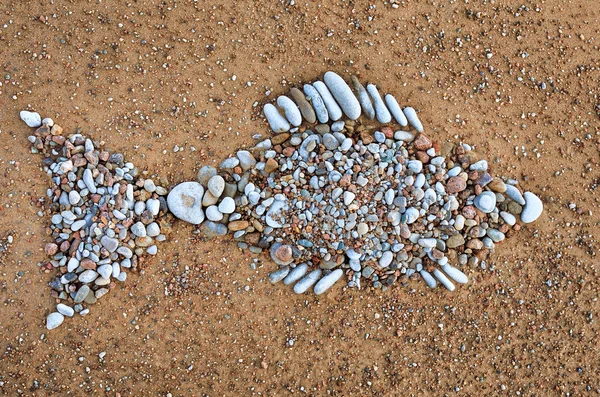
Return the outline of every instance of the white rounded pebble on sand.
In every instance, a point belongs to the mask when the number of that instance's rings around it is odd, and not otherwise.
[[[277,98],[277,104],[284,112],[285,116],[290,123],[294,126],[299,126],[302,122],[302,117],[299,109],[297,105],[289,98],[286,96],[282,95]]]
[[[72,317],[74,314],[74,309],[71,307],[61,303],[60,302],[57,306],[57,311],[61,314],[65,316]]]
[[[324,81],[333,96],[346,116],[354,121],[359,118],[361,114],[361,107],[359,102],[347,84],[339,75],[331,71],[327,71],[324,76]]]
[[[530,192],[524,192],[525,205],[521,214],[521,218],[522,222],[527,223],[533,222],[538,219],[543,211],[543,204],[541,200],[534,194]]]
[[[325,292],[332,286],[342,277],[343,273],[343,269],[336,269],[329,274],[325,276],[315,285],[314,289],[315,295],[319,295]]]
[[[298,265],[290,271],[288,275],[284,278],[283,283],[286,285],[292,284],[302,278],[306,273],[308,269],[308,265],[304,263],[299,265]]]
[[[340,119],[343,115],[342,111],[340,107],[335,100],[327,87],[323,82],[319,81],[314,81],[313,85],[317,90],[323,101],[325,105],[328,112],[329,116],[332,121],[336,121]]]
[[[277,108],[269,103],[264,106],[264,114],[272,130],[277,133],[286,132],[290,130],[290,125],[286,118],[280,114]]]
[[[385,97],[385,102],[390,112],[394,118],[400,125],[404,127],[408,125],[408,121],[394,96],[388,93]]]
[[[35,112],[25,111],[21,111],[20,114],[20,118],[30,127],[34,128],[39,127],[42,125],[42,121],[40,116],[39,114]]]
[[[52,312],[54,313],[49,314],[46,321],[46,326],[49,331],[58,327],[63,323],[64,319],[64,318],[63,314],[56,312]]]
[[[204,189],[200,183],[196,182],[184,182],[174,187],[167,197],[168,208],[172,212],[174,216],[182,220],[196,225],[201,223],[204,219],[204,213],[201,205]]]
[[[427,285],[431,288],[435,288],[437,284],[436,280],[435,279],[430,273],[425,270],[421,270],[420,273]]]
[[[310,102],[316,114],[317,118],[320,123],[327,123],[329,120],[329,116],[325,105],[320,95],[317,90],[313,86],[309,84],[305,84],[303,88],[305,95],[310,98]]]
[[[380,94],[375,85],[369,84],[366,89],[374,103],[374,107],[377,120],[381,123],[385,124],[391,122],[392,117],[381,97]]]
[[[416,111],[411,107],[406,107],[403,111],[409,123],[419,132],[423,132],[423,126],[417,115]]]
[[[234,212],[235,210],[235,203],[233,199],[229,197],[225,197],[222,201],[218,206],[218,209],[221,213],[226,214],[230,214]]]

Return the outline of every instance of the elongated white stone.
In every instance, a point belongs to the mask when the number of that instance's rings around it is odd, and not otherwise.
[[[420,273],[422,277],[426,283],[430,288],[435,288],[437,284],[436,280],[434,278],[430,273],[425,270],[421,270]]]
[[[48,315],[46,323],[47,330],[51,330],[56,328],[62,324],[64,320],[64,318],[63,314],[57,312],[53,312]]]
[[[417,115],[416,111],[411,107],[408,107],[404,108],[404,113],[409,123],[419,132],[423,132],[423,126]]]
[[[455,287],[453,283],[447,278],[445,274],[444,274],[439,270],[438,269],[434,269],[433,273],[436,278],[450,291],[454,291]]]
[[[521,214],[521,220],[525,223],[530,223],[536,220],[540,216],[543,211],[543,204],[541,200],[534,194],[530,192],[524,192],[525,205]]]
[[[323,82],[319,81],[314,81],[313,85],[318,92],[322,99],[325,105],[331,120],[336,121],[340,119],[343,115],[342,111],[340,107],[335,100],[327,87]]]
[[[294,285],[294,292],[297,294],[301,294],[308,290],[312,286],[318,281],[321,276],[322,272],[320,269],[317,269],[308,274]]]
[[[468,283],[468,278],[463,272],[456,268],[448,264],[446,264],[441,267],[444,271],[450,278],[459,283],[464,284]]]
[[[367,87],[367,91],[373,101],[375,110],[376,117],[379,122],[384,124],[391,122],[392,117],[390,113],[382,99],[375,85],[369,84]]]
[[[318,92],[313,86],[309,84],[305,84],[303,87],[305,93],[309,98],[313,108],[320,123],[326,123],[329,121],[329,117],[328,112],[322,98]]]
[[[304,263],[297,266],[290,271],[288,275],[284,278],[283,283],[286,285],[292,284],[302,278],[306,273],[308,268],[307,264]]]
[[[314,291],[316,295],[320,295],[326,291],[332,286],[342,277],[343,273],[343,269],[336,269],[329,274],[323,277],[315,286]]]
[[[385,97],[385,102],[390,112],[393,116],[396,121],[403,127],[408,125],[408,121],[394,96],[388,93]]]
[[[505,194],[514,201],[521,205],[525,205],[526,201],[521,194],[518,188],[510,184],[506,184],[506,189]]]
[[[269,103],[264,106],[264,114],[267,119],[272,130],[277,133],[285,132],[290,129],[290,125],[286,118],[281,115],[278,110],[275,106]]]
[[[351,80],[354,90],[357,94],[360,105],[365,115],[369,120],[373,120],[375,116],[375,110],[373,106],[372,102],[368,93],[364,87],[355,75],[351,76]]]
[[[276,271],[269,274],[269,279],[272,284],[274,284],[280,281],[286,277],[289,273],[291,269],[287,266],[284,267]]]
[[[339,75],[331,71],[327,71],[324,76],[324,81],[335,99],[347,117],[353,120],[355,120],[359,118],[361,114],[361,106],[358,100],[344,80]]]
[[[297,105],[289,98],[286,96],[282,95],[277,98],[277,104],[284,112],[285,116],[290,123],[294,126],[299,126],[302,122],[302,117],[299,109]]]

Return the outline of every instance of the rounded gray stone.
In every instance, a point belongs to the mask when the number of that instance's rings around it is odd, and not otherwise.
[[[358,100],[346,82],[339,75],[331,71],[327,71],[324,76],[324,81],[333,96],[346,116],[354,121],[359,118],[361,114],[361,107]]]
[[[277,98],[277,104],[284,112],[285,116],[290,123],[294,126],[299,126],[302,122],[302,118],[301,113],[298,107],[291,99],[284,95],[282,95]]]
[[[46,320],[46,326],[49,331],[58,327],[63,323],[64,319],[64,315],[58,312],[54,312],[49,314]]]
[[[323,82],[319,81],[314,81],[313,85],[318,92],[322,99],[328,112],[329,117],[332,121],[336,121],[340,119],[343,115],[342,111],[340,107],[335,100],[327,87]]]
[[[368,84],[367,87],[367,91],[372,99],[374,104],[375,112],[376,117],[379,122],[385,124],[391,122],[392,117],[390,113],[382,99],[379,92],[374,84]]]
[[[408,121],[405,115],[399,105],[395,97],[390,94],[386,94],[384,99],[388,109],[394,118],[400,125],[404,127],[408,125]]]
[[[278,109],[272,104],[269,103],[264,106],[263,112],[271,128],[275,133],[279,133],[289,131],[290,125],[286,118],[280,114]]]
[[[309,98],[316,115],[316,116],[320,123],[326,123],[329,121],[329,117],[328,112],[322,98],[318,92],[313,86],[309,84],[305,84],[303,88],[306,95]]]
[[[218,197],[217,198],[221,196],[224,190],[225,186],[225,180],[219,175],[213,175],[209,180],[207,186],[208,189],[214,197]]]
[[[314,291],[316,295],[320,295],[326,291],[332,286],[342,277],[344,273],[342,269],[337,269],[320,279],[318,283],[314,286]]]

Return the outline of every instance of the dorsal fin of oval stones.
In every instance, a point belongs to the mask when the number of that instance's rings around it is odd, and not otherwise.
[[[344,80],[335,72],[329,71],[324,74],[324,81],[327,86],[344,113],[349,119],[354,120],[358,119],[361,114],[361,107],[358,100]]]
[[[322,98],[316,89],[310,84],[305,84],[303,87],[305,93],[310,99],[313,108],[320,123],[326,123],[329,121],[329,117],[328,112]]]
[[[360,82],[356,76],[352,75],[351,80],[353,87],[358,96],[358,100],[363,111],[365,115],[369,120],[373,120],[375,117],[375,110],[372,103],[371,99],[368,93],[364,87]]]
[[[306,99],[305,95],[299,89],[294,87],[295,88],[291,88],[290,93],[295,103],[297,104],[302,116],[307,123],[314,124],[317,119],[314,110],[311,105]]]

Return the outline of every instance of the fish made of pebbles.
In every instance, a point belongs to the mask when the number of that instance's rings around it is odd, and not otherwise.
[[[203,166],[196,181],[185,181],[166,190],[150,179],[141,180],[136,168],[118,155],[96,149],[92,140],[77,134],[61,139],[62,127],[36,113],[24,110],[19,116],[37,132],[28,138],[34,153],[51,153],[44,138],[52,135],[60,147],[67,141],[86,155],[44,163],[56,184],[47,194],[57,200],[59,211],[52,216],[51,227],[61,231],[59,239],[46,245],[50,268],[64,267],[63,274],[49,284],[61,302],[46,320],[48,330],[62,325],[66,317],[89,314],[89,307],[109,291],[106,287],[112,280],[125,281],[127,273],[142,256],[157,254],[157,243],[166,239],[159,225],[167,213],[185,222],[200,226],[199,232],[212,239],[231,233],[238,246],[255,254],[268,254],[280,267],[268,275],[271,283],[290,285],[295,293],[324,294],[344,279],[351,289],[365,285],[384,290],[399,280],[422,278],[430,289],[442,285],[452,292],[458,284],[468,284],[467,267],[479,264],[479,250],[491,250],[507,236],[506,231],[537,220],[543,212],[543,201],[532,192],[521,193],[514,180],[503,181],[488,174],[486,160],[463,163],[470,146],[462,144],[441,155],[435,143],[426,134],[417,113],[411,106],[403,109],[392,93],[382,98],[375,84],[362,85],[356,76],[350,76],[350,86],[339,74],[329,71],[319,80],[291,90],[263,108],[273,135],[247,150],[240,150],[216,167]],[[58,254],[58,246],[81,230],[98,249],[84,250],[84,241],[73,245],[66,255]],[[113,203],[108,213],[117,229],[107,228],[97,223],[98,206]],[[93,170],[97,163],[108,164],[113,185],[105,186],[106,176]],[[453,190],[445,187],[450,178],[469,178],[474,184],[453,183]],[[58,184],[66,175],[72,186],[64,193]],[[113,179],[121,180],[128,188],[122,191]],[[75,174],[81,166],[85,172]],[[478,192],[472,190],[481,182]]]

